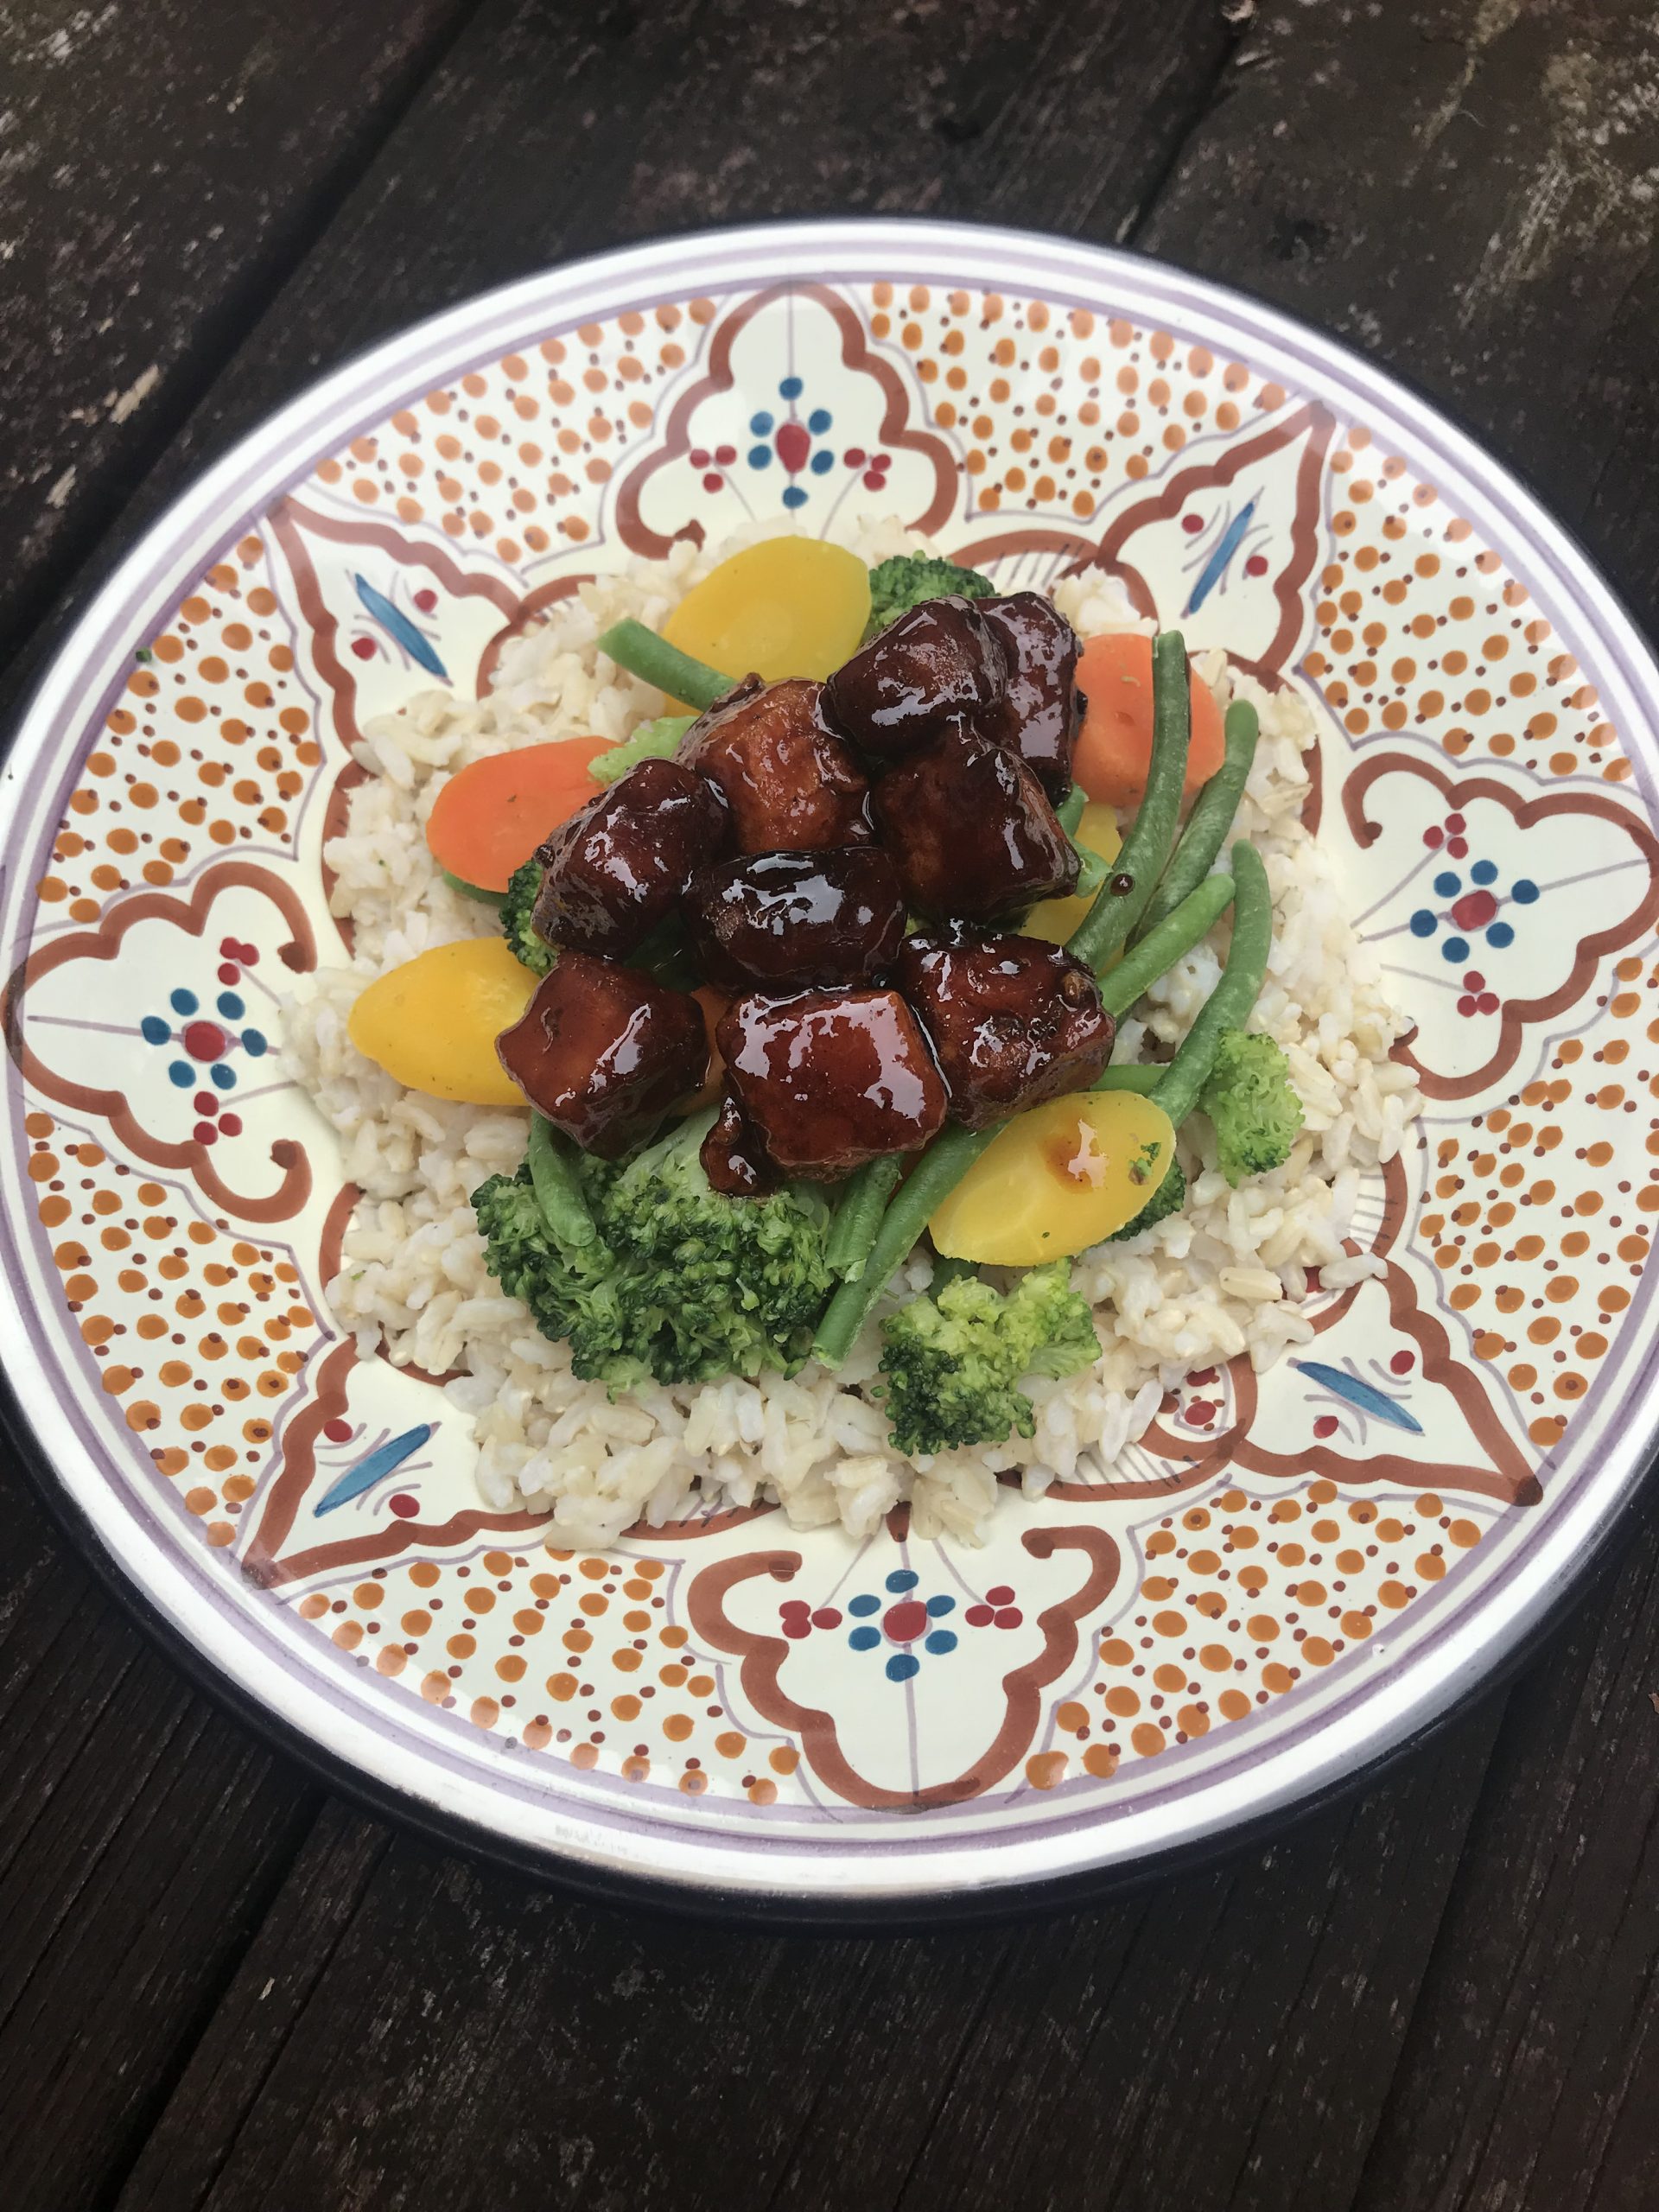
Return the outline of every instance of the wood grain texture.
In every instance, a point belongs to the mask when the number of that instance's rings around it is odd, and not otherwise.
[[[296,2018],[279,2018],[276,2056],[213,2186],[197,2194],[190,2166],[145,2158],[118,2212],[271,2212],[300,2203],[372,2203],[378,2212],[463,2202],[485,2174],[497,2196],[552,2206],[721,2206],[730,2212],[1083,2205],[1179,2212],[1224,2203],[1240,2177],[1258,2175],[1276,2212],[1346,2203],[1370,2132],[1376,2080],[1387,2080],[1402,2023],[1393,1995],[1420,1972],[1462,1839],[1446,1802],[1471,1803],[1497,1716],[1488,1707],[1412,1772],[1242,1861],[1098,1910],[999,1931],[845,1940],[770,1938],[691,1928],[569,1904],[397,1840],[375,1873],[324,1968],[284,1949],[289,1979],[315,1985]],[[210,2111],[186,2077],[180,2101],[151,2142],[189,2141]]]
[[[56,1542],[8,1469],[0,1477],[0,1511],[7,1537],[0,1590],[0,2201],[23,2212],[84,2212],[107,2175],[135,2153],[314,1816],[318,1794],[206,1706]]]
[[[35,612],[176,427],[269,291],[315,234],[473,0],[254,0],[226,10],[186,0],[114,0],[72,10],[55,0],[15,0],[0,13],[0,377],[5,391],[7,440],[0,455],[0,653]]]
[[[1649,0],[1414,0],[1382,8],[1325,0],[1258,9],[1212,115],[1195,134],[1136,242],[1153,252],[1242,285],[1339,334],[1423,386],[1488,441],[1571,520],[1583,518],[1628,426],[1651,426],[1655,247],[1659,216],[1659,22]]]
[[[193,1738],[192,1704],[29,1536],[0,1592],[0,1699],[15,1700],[5,1820],[29,1824],[11,1866],[0,1858],[0,1927],[20,1910],[26,1939],[0,1966],[22,2010],[0,2063],[48,2128],[0,2153],[0,2196],[28,2206],[110,2202],[131,2158],[121,2212],[449,2206],[1060,2207],[1180,2212],[1624,2212],[1656,2202],[1653,1813],[1659,1781],[1659,1541],[1652,1532],[1507,1700],[1493,1698],[1397,1773],[1261,1850],[1120,1903],[1018,1930],[835,1942],[722,1935],[573,1904],[331,1811],[313,1831],[222,1723]],[[1387,356],[1465,415],[1582,527],[1650,609],[1659,539],[1645,492],[1659,439],[1651,377],[1656,26],[1629,0],[1458,0],[1113,7],[1063,18],[1035,0],[740,10],[732,0],[575,10],[487,2],[136,499],[111,544],[311,368],[432,307],[563,252],[709,220],[853,207],[979,214],[1135,242],[1268,296]],[[188,1954],[164,1974],[160,1933],[124,1953],[114,1919],[124,1888]],[[64,2084],[78,2048],[94,2067],[148,2069],[140,2094]],[[124,1702],[70,1648],[103,1634],[124,1657]],[[293,1874],[252,1939],[262,1904],[296,1848]],[[49,2152],[67,2137],[68,2196]]]
[[[1558,1639],[1510,1708],[1410,2035],[1399,2081],[1368,2166],[1355,2212],[1503,2212],[1516,2204],[1644,2212],[1659,2201],[1659,2009],[1653,1984],[1659,1962],[1659,1534],[1649,1529],[1632,1550],[1600,1607]]]
[[[121,2186],[118,2212],[168,2212],[206,2198],[236,2141],[240,2125],[302,2019],[318,1979],[334,1956],[389,1845],[387,1831],[335,1801],[324,1808],[213,2012],[213,2032],[200,2042],[182,2072],[175,2093]]]
[[[1133,223],[1210,94],[1237,36],[1216,0],[1171,0],[1155,9],[1116,0],[1064,21],[1035,0],[912,0],[899,9],[845,0],[757,11],[745,0],[682,0],[548,8],[536,0],[486,0],[370,171],[177,441],[140,504],[146,513],[194,466],[310,376],[366,343],[470,294],[559,260],[644,236],[723,222],[849,211],[1006,219],[1109,239]]]

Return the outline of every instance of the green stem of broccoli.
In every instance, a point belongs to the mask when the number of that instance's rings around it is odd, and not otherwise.
[[[712,669],[682,652],[643,624],[629,617],[611,626],[598,640],[599,649],[621,668],[673,698],[702,711],[734,689],[737,680]]]
[[[450,889],[458,894],[492,906],[499,911],[507,897],[505,892],[491,890],[469,883],[446,868],[441,868],[440,873]]]
[[[1102,1002],[1115,1019],[1121,1019],[1151,985],[1206,935],[1236,895],[1233,878],[1224,875],[1206,876],[1196,889],[1152,932],[1101,977]]]
[[[953,1282],[978,1279],[979,1263],[960,1255],[936,1255],[932,1275],[928,1285],[927,1294],[935,1299]]]
[[[595,1243],[598,1231],[578,1179],[569,1144],[541,1114],[532,1113],[527,1160],[535,1196],[554,1239],[563,1248],[578,1248]]]
[[[1089,913],[1065,948],[1097,971],[1124,944],[1149,905],[1170,856],[1179,819],[1190,741],[1189,671],[1184,640],[1179,632],[1167,631],[1154,639],[1153,646],[1154,733],[1146,791],[1135,822]]]
[[[1137,928],[1136,937],[1147,937],[1207,875],[1232,825],[1254,760],[1260,728],[1255,709],[1246,702],[1236,701],[1226,709],[1224,761],[1198,794],[1165,874]]]
[[[899,1178],[903,1161],[899,1155],[884,1155],[868,1161],[849,1179],[839,1199],[825,1248],[825,1263],[838,1278],[855,1281],[862,1273],[888,1202]]]

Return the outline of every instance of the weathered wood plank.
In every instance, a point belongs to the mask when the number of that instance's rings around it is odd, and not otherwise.
[[[1035,0],[913,0],[895,10],[853,0],[758,12],[744,0],[677,0],[548,10],[531,0],[488,0],[334,225],[179,438],[138,504],[146,513],[196,464],[317,371],[422,315],[555,261],[645,235],[741,219],[853,211],[1003,219],[1109,238],[1135,219],[1205,100],[1238,35],[1216,0],[1173,0],[1153,10],[1120,0],[1063,18]]]
[[[1145,1899],[1016,1935],[810,1945],[716,1936],[575,1908],[399,1843],[362,1891],[362,1844],[315,1863],[279,1940],[305,2000],[264,2036],[250,1965],[204,2040],[134,2181],[135,2202],[230,2207],[353,2201],[387,2207],[519,2194],[553,2202],[1052,2203],[1336,2208],[1349,2202],[1478,1784],[1490,1709],[1351,1814],[1332,1813],[1259,1856]],[[1643,24],[1631,7],[1268,8],[1143,234],[1147,241],[1350,329],[1438,385],[1580,512],[1656,418],[1634,378],[1643,315],[1618,301],[1645,265],[1638,193],[1608,184],[1576,227],[1574,255],[1553,257],[1548,194],[1527,169],[1528,115],[1573,181],[1580,144],[1548,99],[1587,55],[1608,54],[1604,92],[1636,68]],[[654,149],[774,49],[699,44],[734,19],[721,7],[657,10],[643,30],[608,14],[592,33],[492,10],[353,201],[179,451],[200,453],[266,404],[276,378],[543,254],[625,232],[638,169],[641,227],[931,189],[918,156],[905,188],[835,149],[905,100],[873,24],[839,111],[810,51],[714,181],[690,163],[678,182]],[[1000,136],[1003,114],[1071,115],[987,73],[990,119],[957,92],[931,153],[938,205],[1115,232],[1156,184],[1160,164],[1109,146],[1065,165]],[[1645,2086],[1644,1919],[1633,1912],[1606,1937],[1605,1980],[1631,2023],[1632,2078]],[[1608,2203],[1637,2203],[1644,2155],[1637,2099],[1624,2094],[1602,2128]],[[1481,289],[1493,237],[1531,212],[1537,264],[1506,264],[1497,296]],[[1415,2059],[1378,2148],[1436,2120],[1412,2100]],[[1559,2099],[1563,2144],[1605,2076],[1576,2075]],[[1502,2159],[1459,2203],[1520,2202]],[[901,54],[972,93],[976,79],[916,41]],[[1113,65],[1137,97],[1153,63],[1119,45]],[[938,35],[938,10],[913,10],[891,35]],[[1567,1894],[1546,1922],[1557,1945],[1584,1903]],[[952,131],[994,165],[953,168]],[[1425,2015],[1451,2034],[1437,1968]],[[1648,158],[1634,125],[1610,158]],[[602,203],[632,151],[610,230]],[[842,162],[838,181],[812,182],[818,159]],[[617,118],[654,125],[626,149]],[[1086,173],[1096,158],[1116,164],[1109,190]],[[1602,1801],[1574,1791],[1579,1821]]]
[[[319,1977],[334,1955],[388,1846],[388,1831],[334,1800],[323,1809],[213,2013],[213,2033],[197,2046],[164,2113],[121,2187],[118,2212],[168,2212],[205,2198],[235,2140],[239,2125],[302,2015]]]
[[[213,2186],[187,2193],[184,2164],[146,2158],[117,2212],[245,2212],[307,2202],[363,2202],[385,2209],[462,2200],[481,2174],[561,2205],[719,2204],[731,2210],[1083,2204],[1176,2211],[1222,2204],[1243,2169],[1270,2174],[1274,2212],[1344,2203],[1370,2131],[1370,2107],[1338,2113],[1349,2074],[1389,2070],[1400,2028],[1390,1999],[1421,1969],[1460,1840],[1443,1804],[1470,1802],[1496,1714],[1486,1709],[1413,1772],[1245,1860],[1096,1911],[1012,1929],[836,1942],[769,1938],[694,1929],[567,1903],[396,1841],[319,1973],[307,1956],[285,1954],[289,1977],[317,1985],[296,2018],[279,2016],[280,2050]],[[170,2114],[150,2147],[189,2132]]]
[[[1379,9],[1345,0],[1308,6],[1281,3],[1259,9],[1216,112],[1193,137],[1136,245],[1268,297],[1376,354],[1451,407],[1572,519],[1582,517],[1625,424],[1651,424],[1652,279],[1659,168],[1659,28],[1649,0],[1412,0]]]
[[[1388,2112],[1372,2152],[1356,2212],[1490,2212],[1534,2202],[1567,2212],[1643,2212],[1659,2198],[1658,2060],[1654,1975],[1659,1962],[1659,1533],[1650,1529],[1633,1548],[1605,1604],[1559,1640],[1508,1713]]]
[[[836,2203],[893,2202],[911,2212],[1018,2203],[1111,2207],[1113,2212],[1183,2212],[1233,2202],[1300,2212],[1347,2204],[1370,2137],[1377,2093],[1392,2069],[1408,1995],[1421,1973],[1461,1842],[1461,1821],[1485,1764],[1499,1704],[1491,1700],[1403,1773],[1255,1852],[1087,1918],[1016,1937],[994,1989],[982,1978],[941,2097],[932,2094],[937,2068],[917,2083],[899,2045],[858,2050],[845,2069],[855,2090],[825,2101],[818,2126],[796,2148],[778,2207],[810,2207],[827,2172],[838,2175]],[[891,2143],[906,2168],[903,2188],[887,2196]],[[865,2100],[881,2110],[881,2126],[865,2126]]]
[[[1659,22],[1647,5],[1498,2],[1495,4],[1265,10],[1228,84],[1226,101],[1193,140],[1143,237],[1154,250],[1243,283],[1386,355],[1458,410],[1587,535],[1640,610],[1653,617],[1659,539],[1648,491],[1659,438],[1651,372],[1659,157]],[[1651,1826],[1659,1792],[1659,1724],[1647,1697],[1659,1684],[1659,1586],[1652,1529],[1631,1541],[1625,1572],[1518,1686],[1358,2202],[1364,2212],[1494,2212],[1524,2202],[1575,2208],[1650,2205],[1659,2196],[1659,2138],[1651,2124],[1659,1922],[1652,1905]]]
[[[0,378],[6,393],[7,439],[0,456],[0,641],[15,637],[97,534],[245,330],[251,315],[315,234],[473,0],[358,0],[348,8],[257,0],[226,10],[185,0],[124,0],[71,10],[54,0],[21,0],[0,12]]]
[[[81,2212],[137,2148],[314,1816],[319,1794],[188,1692],[171,1664],[125,1622],[82,1567],[60,1548],[8,1470],[0,1475],[0,1509],[7,1537],[0,1629],[0,2200],[31,2212]]]
[[[679,3],[644,15],[496,5],[486,10],[306,268],[268,311],[227,380],[148,483],[112,550],[201,457],[326,360],[452,297],[559,254],[658,225],[835,205],[849,194],[867,205],[925,200],[963,210],[998,176],[1014,195],[1033,170],[1030,127],[1053,127],[1052,63],[1031,30],[1042,10],[925,5],[893,22],[849,0],[780,23],[753,45],[741,7]],[[140,1966],[106,1942],[107,1980],[86,1947],[62,1951],[85,1979],[77,2003],[52,1978],[53,1943],[67,1944],[77,1913],[105,1895],[99,1866],[54,1892],[45,1860],[29,1860],[17,1906],[0,1872],[0,1919],[14,1914],[43,1953],[16,1965],[47,1998],[35,2053],[17,2044],[8,2102],[21,2115],[55,2092],[67,2038],[78,2044],[85,2112],[54,2107],[52,2133],[72,2125],[81,2141],[63,2171],[64,2203],[121,2158],[157,2065],[175,2064],[165,2024],[105,2001],[134,1981]],[[1061,68],[1096,147],[1063,187],[1122,213],[1161,169],[1231,35],[1206,0],[1184,0],[1151,22],[1128,5],[1103,11]],[[217,1813],[213,1764],[257,1758],[221,1723],[193,1782],[177,1755],[194,1742],[194,1704],[149,1659],[150,1725],[126,1718],[149,1780],[132,1784],[181,1804],[198,1783],[196,1856],[182,1860],[154,1840],[143,1849],[145,1917],[173,1931],[180,1979],[213,1987],[235,1956],[213,1923],[172,1911],[193,1884],[226,1884],[247,1852],[255,1884],[296,1840],[296,1828],[273,1820],[264,1793],[296,1787],[250,1771],[234,1821]],[[279,2039],[279,2011],[255,2004],[238,2013],[235,1990],[133,2187],[161,2203],[207,2182],[235,2132],[235,2103],[257,2091],[264,2037]],[[18,1801],[68,1802],[85,1738],[95,1739],[101,1691],[78,1666],[54,1608],[99,1603],[53,1586],[28,1618],[20,1700],[39,1682],[58,1738],[18,1764]],[[687,118],[734,108],[732,161],[672,160]],[[322,1919],[351,1889],[350,1850],[340,1891],[327,1853],[317,1877]],[[117,1836],[137,1827],[118,1787],[105,1795]],[[54,1847],[68,1859],[82,1832],[67,1815]],[[130,1632],[110,1620],[102,1629],[132,1668]],[[67,334],[75,374],[102,374],[101,357],[82,358]],[[224,1923],[242,1937],[247,1917],[221,1898]],[[52,2162],[45,2156],[28,2185],[48,2191]],[[214,175],[230,166],[221,148],[202,156]],[[146,297],[146,332],[168,303]],[[779,112],[780,86],[790,88],[788,130]],[[94,1804],[78,1808],[90,1844]],[[47,1663],[55,1633],[61,1666]]]

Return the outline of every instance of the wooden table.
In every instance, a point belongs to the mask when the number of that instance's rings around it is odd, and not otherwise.
[[[386,1831],[215,1711],[96,1588],[6,1461],[0,1468],[0,2201],[13,2212],[327,2212],[330,2207],[1103,2208],[1649,2212],[1659,2200],[1658,1538],[1651,1514],[1529,1669],[1362,1794],[1213,1867],[1093,1910],[1009,1929],[837,1941],[732,1934],[582,1904]],[[791,211],[913,211],[999,219],[1146,249],[1265,295],[1380,356],[1459,415],[1541,489],[1652,623],[1659,558],[1659,21],[1649,0],[347,0],[16,2],[0,14],[0,338],[8,435],[0,459],[0,620],[15,705],[89,585],[195,467],[321,367],[418,315],[550,260],[645,233]]]

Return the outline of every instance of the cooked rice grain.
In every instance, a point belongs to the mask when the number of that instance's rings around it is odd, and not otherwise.
[[[334,912],[353,926],[353,963],[307,979],[288,1013],[285,1062],[340,1137],[345,1174],[363,1191],[328,1296],[362,1351],[452,1378],[445,1395],[474,1425],[480,1491],[491,1507],[546,1510],[552,1543],[602,1548],[631,1524],[774,1499],[798,1528],[836,1523],[861,1536],[908,1499],[916,1535],[982,1539],[1005,1473],[1036,1498],[1055,1480],[1099,1480],[1141,1436],[1166,1391],[1189,1374],[1247,1353],[1259,1370],[1313,1334],[1303,1305],[1310,1268],[1333,1291],[1381,1272],[1381,1262],[1342,1249],[1362,1186],[1399,1147],[1421,1103],[1408,1071],[1388,1057],[1401,1027],[1348,920],[1330,860],[1301,824],[1313,721],[1301,699],[1240,677],[1234,687],[1259,708],[1262,734],[1237,825],[1262,852],[1274,895],[1276,935],[1255,1021],[1287,1050],[1306,1126],[1285,1167],[1234,1191],[1205,1160],[1206,1125],[1197,1116],[1181,1137],[1191,1188],[1186,1207],[1131,1243],[1103,1245],[1075,1262],[1072,1279],[1094,1305],[1103,1356],[1091,1371],[1028,1385],[1038,1422],[1033,1440],[911,1459],[892,1449],[883,1414],[861,1391],[877,1370],[880,1312],[842,1370],[633,1391],[613,1402],[604,1386],[575,1379],[564,1346],[547,1342],[486,1271],[468,1195],[488,1175],[516,1167],[525,1144],[523,1115],[448,1103],[403,1090],[353,1049],[346,1028],[353,1001],[368,982],[423,949],[493,928],[490,912],[450,891],[429,856],[423,825],[448,778],[476,758],[575,732],[619,739],[664,702],[597,652],[601,631],[626,613],[654,625],[732,544],[710,554],[689,546],[586,586],[504,652],[491,695],[478,703],[429,690],[366,727],[359,755],[372,776],[351,795],[346,830],[327,847]],[[1225,927],[1157,983],[1120,1033],[1119,1058],[1162,1056],[1177,1043],[1217,977]],[[1142,627],[1109,579],[1065,579],[1054,595],[1080,632]],[[872,562],[918,543],[894,522],[861,525],[854,549]],[[891,1296],[925,1287],[929,1263],[914,1257]],[[1228,674],[1218,653],[1199,664],[1205,679],[1224,691]]]

